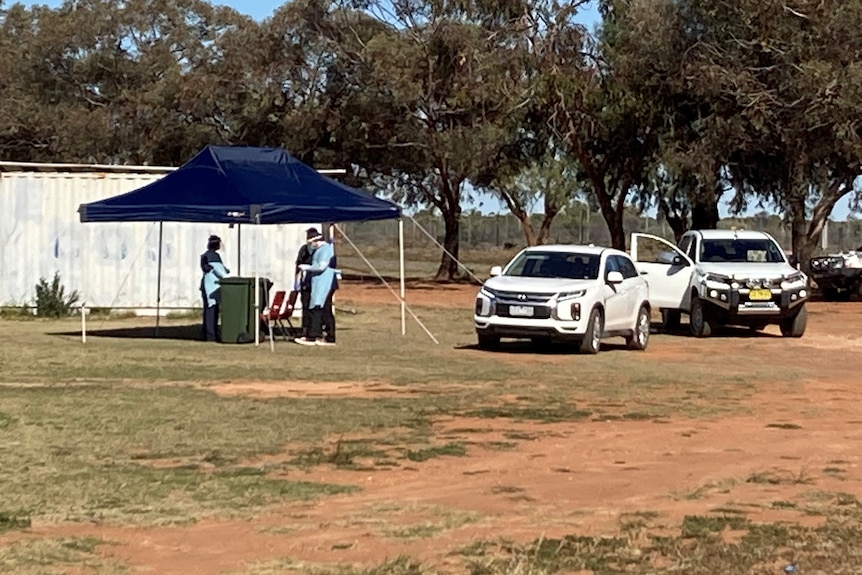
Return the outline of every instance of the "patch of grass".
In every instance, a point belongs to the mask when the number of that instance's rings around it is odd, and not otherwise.
[[[323,438],[363,429],[399,428],[406,421],[415,422],[429,405],[415,399],[306,398],[259,400],[243,397],[224,398],[208,391],[181,386],[100,385],[36,386],[0,386],[0,402],[6,412],[15,414],[14,432],[0,430],[0,450],[3,454],[0,478],[5,509],[27,509],[34,519],[125,521],[144,524],[185,522],[212,515],[248,513],[275,502],[342,492],[344,487],[293,483],[265,477],[266,468],[242,463],[262,455],[281,453],[287,443],[319,444]],[[433,399],[436,410],[448,405],[446,398]]]
[[[793,430],[802,429],[804,428],[800,425],[792,423],[771,423],[766,425],[767,428],[775,428],[789,430]]]
[[[518,443],[514,442],[492,441],[480,443],[481,445],[488,449],[492,450],[501,451],[510,451],[515,449],[518,447]]]
[[[813,479],[804,469],[797,472],[772,470],[774,471],[753,472],[746,480],[747,483],[777,485],[792,485],[809,484],[813,483]]]
[[[820,527],[807,527],[789,524],[751,524],[738,517],[690,517],[685,521],[683,533],[678,536],[650,534],[636,537],[629,534],[609,538],[577,536],[568,536],[561,539],[540,539],[528,545],[476,542],[462,553],[471,575],[546,575],[589,571],[598,574],[647,573],[659,575],[680,574],[706,575],[716,573],[748,574],[777,572],[776,565],[790,564],[798,561],[820,573],[851,573],[862,557],[859,545],[862,534],[858,523],[831,521]],[[736,542],[727,541],[719,535],[725,528],[743,532]]]
[[[418,462],[426,461],[433,458],[444,456],[465,456],[467,452],[465,447],[462,443],[454,442],[440,446],[436,446],[415,450],[407,450],[405,456],[408,460]]]
[[[494,494],[506,494],[523,493],[526,489],[515,486],[497,485],[492,487],[491,492]]]
[[[395,559],[373,567],[362,567],[346,564],[335,567],[298,561],[286,558],[256,563],[241,572],[234,572],[229,575],[284,575],[288,573],[306,575],[433,575],[437,573],[415,559],[403,555],[395,558]]]
[[[771,503],[771,507],[774,509],[796,509],[797,505],[790,501],[780,500],[776,500]]]
[[[681,528],[681,536],[684,538],[695,538],[697,539],[710,536],[720,532],[725,529],[739,530],[748,527],[749,523],[748,519],[735,514],[731,515],[711,516],[685,516]]]
[[[12,512],[0,511],[0,534],[6,531],[12,531],[30,528],[32,521],[29,513],[24,511]]]
[[[519,432],[511,431],[507,431],[502,434],[506,439],[525,441],[534,441],[538,439],[541,435],[534,433]]]
[[[475,417],[492,419],[501,418],[506,418],[518,421],[533,420],[545,423],[553,423],[569,421],[581,421],[592,415],[591,411],[577,409],[573,406],[564,405],[554,406],[536,405],[532,406],[512,405],[505,405],[495,407],[491,406],[468,411],[464,415],[468,417]]]
[[[459,528],[478,521],[479,517],[475,513],[460,512],[438,509],[439,515],[431,520],[403,526],[391,527],[382,530],[381,533],[384,537],[396,539],[423,539],[436,536],[444,532]]]
[[[357,463],[357,458],[364,458],[368,459],[381,458],[384,462],[388,452],[373,448],[371,442],[359,441],[348,442],[339,440],[334,447],[329,449],[318,447],[300,451],[290,463],[302,467],[313,467],[318,465],[327,464],[340,468],[355,469],[373,469],[366,466],[362,466]]]
[[[841,468],[829,466],[823,469],[823,473],[830,476],[841,479],[845,478],[846,470]]]
[[[127,573],[129,568],[116,560],[104,558],[96,554],[97,547],[109,543],[92,537],[70,538],[41,538],[33,537],[22,539],[0,547],[0,572],[21,575],[44,575],[57,573],[80,572],[95,575],[110,575]],[[85,566],[87,571],[77,571]]]
[[[738,484],[738,480],[734,478],[729,478],[718,481],[709,482],[687,491],[678,491],[670,493],[672,498],[678,500],[697,500],[714,493],[729,493],[732,487]]]

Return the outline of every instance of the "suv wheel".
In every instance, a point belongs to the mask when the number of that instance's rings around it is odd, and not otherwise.
[[[708,311],[703,304],[702,300],[696,295],[692,295],[690,317],[689,321],[691,333],[696,337],[704,338],[711,336],[713,328],[713,321]]]
[[[786,318],[781,321],[780,328],[781,332],[784,337],[802,337],[805,331],[807,324],[807,310],[803,303],[803,305],[794,316]]]
[[[593,309],[590,315],[587,330],[580,344],[579,349],[580,353],[594,354],[598,353],[600,346],[600,340],[603,329],[603,317],[601,312],[597,309]]]
[[[478,347],[483,350],[488,350],[497,349],[500,344],[500,337],[492,335],[478,334]]]
[[[645,350],[648,343],[650,332],[650,312],[646,306],[642,306],[639,311],[633,331],[632,335],[626,338],[628,348],[632,350]]]

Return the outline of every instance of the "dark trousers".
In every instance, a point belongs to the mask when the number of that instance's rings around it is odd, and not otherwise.
[[[300,300],[302,312],[301,329],[301,337],[310,337],[310,326],[311,322],[310,303],[310,291],[304,290],[300,292]]]
[[[309,320],[310,320],[309,327],[308,338],[316,340],[318,339],[322,339],[323,335],[323,307],[316,307],[308,310]]]
[[[203,339],[206,341],[218,341],[218,329],[219,305],[208,306],[207,298],[205,294],[203,297]]]
[[[326,333],[326,340],[333,343],[336,341],[336,325],[333,307],[333,298],[335,290],[333,287],[329,293],[322,309],[322,328]]]

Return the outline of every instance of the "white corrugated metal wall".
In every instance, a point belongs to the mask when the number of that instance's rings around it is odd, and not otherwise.
[[[79,205],[133,190],[160,178],[164,174],[116,173],[4,172],[0,177],[0,305],[30,305],[35,297],[35,285],[42,276],[50,281],[56,270],[67,290],[78,290],[89,307],[134,308],[156,308],[159,223],[80,223],[77,211]],[[304,241],[305,224],[258,226],[246,225],[230,229],[228,224],[165,223],[163,228],[162,277],[162,308],[200,307],[200,280],[199,255],[205,250],[207,237],[217,233],[224,241],[222,257],[233,275],[253,276],[256,267],[262,277],[269,277],[277,286],[289,290],[292,284],[296,252]],[[242,269],[237,264],[238,233],[241,229]]]

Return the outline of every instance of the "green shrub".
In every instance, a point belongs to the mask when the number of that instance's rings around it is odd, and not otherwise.
[[[79,301],[79,293],[75,290],[66,296],[65,287],[61,284],[59,272],[55,272],[53,279],[50,284],[43,276],[36,285],[36,296],[35,300],[36,308],[36,316],[43,317],[58,318],[67,316],[73,314],[73,306]]]

